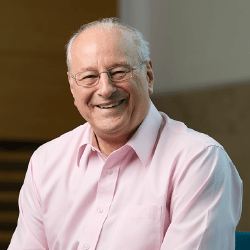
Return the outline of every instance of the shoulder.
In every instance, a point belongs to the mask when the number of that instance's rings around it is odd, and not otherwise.
[[[65,133],[58,137],[42,145],[36,150],[34,154],[42,154],[40,155],[49,154],[53,154],[55,155],[65,153],[69,151],[74,151],[80,147],[83,138],[86,133],[89,126],[90,125],[86,122],[85,124],[81,125],[70,131],[66,133]]]
[[[208,135],[203,133],[199,132],[187,127],[183,122],[177,121],[170,118],[164,113],[160,112],[162,116],[163,120],[163,126],[159,142],[159,146],[164,148],[169,151],[177,153],[184,152],[189,155],[193,154],[197,154],[205,149],[209,147],[216,147],[220,148],[224,150],[223,146],[214,139]]]
[[[200,178],[216,172],[223,179],[229,173],[233,173],[238,179],[238,175],[233,163],[221,144],[209,136],[203,133],[201,133],[189,128],[183,123],[172,119],[163,113],[161,113],[164,122],[162,130],[156,149],[154,157],[157,159],[157,163],[170,171],[172,177],[172,181],[174,182],[190,173],[190,181],[195,176]]]

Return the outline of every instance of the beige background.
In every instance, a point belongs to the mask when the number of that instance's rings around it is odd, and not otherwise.
[[[178,1],[133,0],[120,0],[120,12],[121,18],[132,26],[139,29],[150,43],[151,53],[151,57],[154,61],[154,72],[157,79],[157,84],[154,89],[158,93],[167,93],[181,91],[202,89],[206,87],[217,86],[227,86],[229,83],[234,84],[235,82],[250,81],[250,29],[249,31],[250,17],[249,13],[250,5],[250,0],[200,0]]]

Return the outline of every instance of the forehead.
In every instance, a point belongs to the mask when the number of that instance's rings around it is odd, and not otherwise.
[[[106,64],[111,63],[112,59],[115,63],[120,60],[126,60],[131,63],[134,63],[137,53],[137,49],[134,42],[134,35],[129,31],[124,29],[114,28],[93,27],[86,30],[81,33],[75,40],[72,45],[71,52],[71,64],[82,63],[98,63],[102,62]]]

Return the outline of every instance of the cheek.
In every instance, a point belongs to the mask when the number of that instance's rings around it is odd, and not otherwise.
[[[75,90],[73,94],[74,99],[74,103],[75,105],[78,109],[83,111],[87,109],[88,107],[87,105],[91,95],[87,92],[84,92],[80,90]]]
[[[147,99],[148,94],[147,81],[146,83],[145,79],[137,78],[132,84],[131,92],[132,90],[134,97],[135,98],[136,98],[135,102],[145,101],[145,97]]]
[[[137,112],[138,112],[139,117],[144,118],[148,110],[150,105],[150,101],[147,83],[146,79],[143,78],[139,78],[135,79],[135,82],[133,82],[133,87],[131,91],[133,91],[133,96],[131,104],[136,111]]]

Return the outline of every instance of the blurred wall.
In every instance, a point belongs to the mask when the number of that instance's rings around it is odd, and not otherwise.
[[[166,93],[201,89],[227,85],[250,80],[250,29],[249,31],[250,17],[249,13],[250,5],[250,0],[192,0],[188,1],[140,0],[120,0],[120,16],[123,21],[141,31],[150,44],[151,53],[156,81],[154,89],[155,93]]]
[[[25,140],[48,140],[58,136],[76,127],[84,122],[74,105],[67,80],[65,56],[65,45],[72,34],[84,23],[104,17],[117,16],[117,0],[100,1],[82,1],[76,0],[70,1],[60,0],[45,0],[41,1],[23,0],[12,0],[10,1],[2,1],[0,11],[0,28],[1,32],[0,47],[0,72],[1,76],[0,105],[0,139]]]

